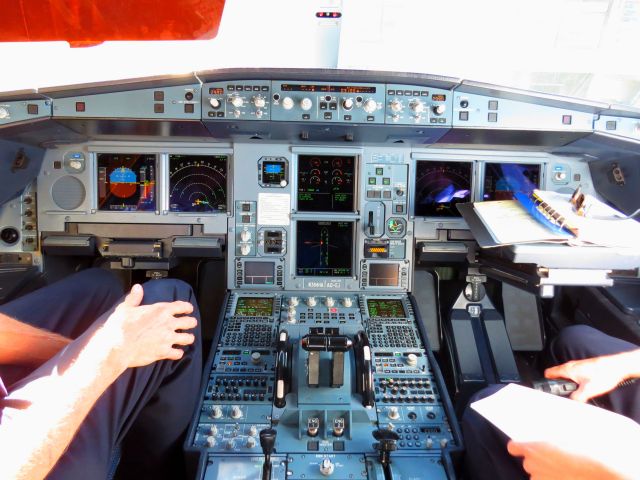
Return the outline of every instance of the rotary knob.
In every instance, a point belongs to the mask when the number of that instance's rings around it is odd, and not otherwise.
[[[306,111],[310,110],[313,104],[311,100],[307,96],[300,101],[300,108],[305,111]]]
[[[240,108],[244,105],[244,101],[243,98],[237,95],[233,95],[235,96],[231,97],[231,104],[236,108]]]
[[[374,112],[377,110],[378,106],[375,100],[371,99],[368,99],[364,102],[363,107],[364,111],[369,114]]]
[[[211,448],[215,447],[216,442],[215,437],[211,436],[207,436],[206,441],[207,447],[209,448]]]
[[[253,352],[251,355],[251,362],[256,365],[260,364],[261,362],[261,353],[259,352]]]
[[[343,306],[347,308],[350,308],[352,305],[352,301],[351,297],[344,297],[344,299],[342,301]]]
[[[400,416],[399,414],[398,407],[393,406],[388,408],[387,413],[388,417],[393,420],[397,420]]]
[[[342,106],[344,110],[348,111],[352,109],[354,105],[354,103],[353,99],[349,98],[347,98],[342,101]]]
[[[320,472],[323,476],[329,476],[333,474],[335,467],[334,465],[329,458],[324,458],[319,466]]]
[[[244,244],[240,246],[241,255],[245,256],[249,254],[251,250],[251,246],[247,244]]]
[[[408,366],[416,366],[418,361],[418,357],[415,354],[411,353],[406,357],[406,362]]]
[[[5,119],[9,117],[9,111],[8,109],[4,107],[0,107],[0,119]]]
[[[438,104],[440,105],[434,105],[432,108],[433,113],[436,115],[440,115],[444,114],[446,110],[446,106],[442,104]]]
[[[285,110],[290,110],[293,108],[294,104],[294,103],[293,99],[289,97],[285,97],[282,101],[282,105]]]
[[[402,111],[403,107],[403,106],[400,100],[396,99],[395,99],[390,102],[390,108],[392,112],[397,113]]]
[[[243,230],[240,235],[240,237],[241,241],[246,242],[248,242],[251,238],[251,232],[247,230]]]
[[[253,98],[253,103],[256,108],[264,108],[266,104],[265,98],[261,96],[257,96]]]
[[[334,298],[329,296],[330,297],[326,297],[325,303],[327,307],[333,307],[335,304],[335,300]]]
[[[419,114],[424,112],[425,106],[423,102],[419,100],[415,99],[417,100],[413,100],[410,104],[410,107],[414,113]]]
[[[249,435],[253,437],[255,437],[257,434],[257,427],[254,425],[252,425],[249,430]]]
[[[254,437],[249,437],[246,442],[246,447],[250,449],[254,448],[256,445],[256,441]]]
[[[211,425],[210,430],[209,428],[209,433],[211,436],[215,436],[218,432],[218,429],[216,425]]]
[[[238,419],[242,417],[242,411],[240,407],[236,405],[232,406],[231,414],[231,418],[236,419]]]
[[[222,416],[222,409],[220,408],[221,407],[217,405],[215,406],[214,406],[211,412],[211,417],[215,419],[221,418]]]
[[[299,298],[294,296],[289,298],[288,303],[290,307],[294,307],[298,305],[299,303]]]
[[[307,298],[306,302],[309,307],[313,307],[316,306],[317,302],[315,298],[316,297],[311,296]]]
[[[221,103],[219,99],[215,98],[211,98],[209,101],[210,104],[213,109],[217,109],[221,107]]]

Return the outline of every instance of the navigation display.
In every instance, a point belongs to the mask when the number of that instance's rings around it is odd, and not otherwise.
[[[298,194],[297,209],[301,211],[314,212],[326,211],[341,212],[349,212],[354,210],[354,172],[355,158],[351,156],[298,155],[298,184],[297,188]]]
[[[173,212],[202,212],[206,213],[227,212],[227,166],[228,158],[224,155],[169,155],[170,184],[169,188],[170,194],[169,209]]]
[[[471,201],[472,162],[423,161],[417,161],[415,189],[416,194],[414,216],[433,217],[460,217],[461,215],[455,206],[458,203],[463,203]]]
[[[98,153],[97,158],[98,209],[102,211],[156,211],[156,154],[124,154]]]
[[[483,196],[483,200],[506,200],[513,199],[516,192],[530,193],[535,189],[540,187],[540,164],[500,163],[485,163],[485,170]]]
[[[373,287],[391,286],[396,287],[399,283],[399,265],[395,263],[369,263],[368,284]]]
[[[367,305],[370,317],[375,318],[406,318],[404,307],[401,300],[397,299],[367,299]]]
[[[235,315],[239,316],[256,317],[271,316],[273,313],[273,298],[267,297],[239,297],[236,306]]]
[[[301,276],[326,276],[345,277],[352,276],[353,268],[353,222],[325,221],[297,221],[296,245],[296,275]]]
[[[273,285],[275,277],[274,274],[275,270],[275,266],[273,262],[260,262],[246,261],[244,264],[244,284],[251,285]]]

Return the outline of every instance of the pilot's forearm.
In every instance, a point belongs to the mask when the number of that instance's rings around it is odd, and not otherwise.
[[[0,364],[7,365],[39,365],[55,355],[63,348],[70,343],[70,339],[49,331],[37,328],[0,313]]]
[[[0,461],[4,478],[31,480],[44,478],[54,466],[72,440],[74,435],[96,401],[107,388],[125,370],[125,363],[118,352],[113,349],[114,341],[103,328],[86,333],[70,345],[55,360],[60,367],[54,369],[51,375],[42,377],[11,393],[11,397],[31,403],[25,410],[5,409],[0,427]]]

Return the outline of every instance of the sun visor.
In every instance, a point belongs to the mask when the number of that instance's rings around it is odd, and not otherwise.
[[[89,46],[107,41],[172,40],[202,40],[214,38],[217,34],[224,6],[226,0],[138,0],[134,2],[106,0],[4,0],[2,9],[3,27],[0,31],[0,42],[59,41],[68,41],[72,47]]]
[[[0,139],[0,184],[3,186],[0,190],[0,206],[19,195],[25,188],[30,183],[36,178],[40,170],[44,156],[44,150],[40,148]]]

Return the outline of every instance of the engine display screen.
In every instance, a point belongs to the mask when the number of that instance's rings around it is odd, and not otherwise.
[[[125,154],[99,153],[97,157],[97,173],[98,209],[102,211],[156,211],[156,154]]]
[[[239,297],[236,305],[235,316],[259,317],[270,316],[273,314],[273,298],[265,297]]]
[[[298,196],[297,207],[299,211],[314,212],[326,211],[331,212],[349,212],[354,210],[354,178],[355,158],[351,156],[298,155]]]
[[[244,284],[251,285],[273,285],[275,277],[274,278],[275,266],[273,262],[260,262],[246,261],[244,264]]]
[[[370,263],[369,265],[368,284],[373,287],[379,286],[377,287],[389,286],[396,287],[399,283],[399,265],[394,263]]]
[[[472,162],[422,161],[417,161],[415,189],[416,194],[414,216],[433,217],[460,217],[461,215],[455,206],[458,203],[470,202],[471,198]]]
[[[353,268],[353,222],[327,221],[297,221],[296,246],[296,275],[301,276],[328,276],[345,277],[352,276]]]
[[[397,299],[367,299],[367,305],[370,317],[375,318],[406,318],[404,307],[401,300]]]
[[[540,164],[498,163],[485,163],[485,170],[483,196],[483,200],[508,200],[513,199],[516,192],[530,193],[535,189],[540,187]]]
[[[206,213],[223,212],[227,211],[227,156],[221,155],[169,155],[170,183],[170,195],[169,210],[175,212],[202,212]]]

